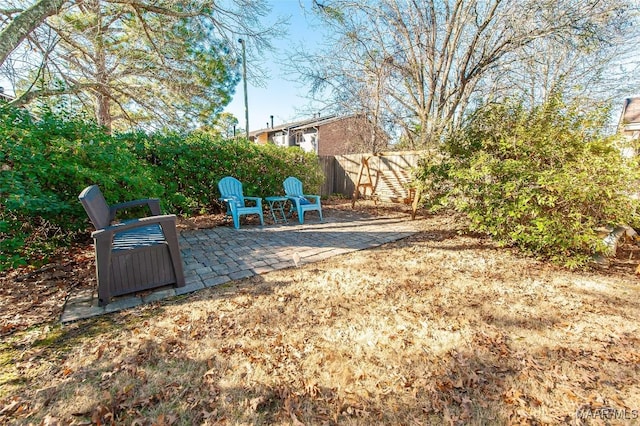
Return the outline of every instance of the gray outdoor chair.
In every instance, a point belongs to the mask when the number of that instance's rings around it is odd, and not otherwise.
[[[159,199],[141,199],[109,206],[97,185],[92,185],[82,190],[79,199],[97,231],[91,232],[94,240],[99,304],[103,306],[109,303],[112,297],[173,284],[178,288],[185,285],[182,261],[178,241],[175,215],[161,215]],[[150,210],[151,216],[114,223],[118,211],[146,205]]]

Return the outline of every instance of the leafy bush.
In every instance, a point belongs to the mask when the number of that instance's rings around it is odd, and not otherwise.
[[[310,190],[319,188],[323,178],[316,156],[297,149],[288,149],[215,139],[206,134],[156,134],[132,133],[108,135],[98,125],[75,118],[46,113],[39,119],[34,119],[25,111],[0,104],[0,270],[30,263],[36,265],[44,263],[56,249],[67,245],[88,226],[87,216],[77,198],[82,189],[91,184],[98,184],[109,203],[149,197],[161,198],[164,211],[186,215],[222,211],[218,201],[217,181],[225,175],[232,175],[242,180],[247,195],[267,196],[282,193],[282,181],[289,175],[297,175]]]
[[[107,136],[99,126],[77,120],[65,120],[46,113],[40,120],[34,120],[26,111],[5,107],[0,110],[0,229],[0,269],[25,264],[28,260],[35,263],[46,261],[46,257],[57,247],[67,243],[74,233],[86,227],[87,218],[77,198],[81,190],[89,184],[95,183],[100,185],[109,201],[123,200],[138,196],[162,196],[162,187],[157,184],[144,164],[129,154],[127,146]]]
[[[586,264],[595,253],[603,253],[605,249],[598,231],[599,227],[631,222],[636,212],[636,204],[631,197],[637,186],[637,168],[635,160],[624,159],[616,145],[621,142],[615,138],[601,136],[608,114],[606,108],[584,113],[577,105],[564,105],[561,100],[556,99],[530,111],[516,103],[492,105],[479,111],[464,130],[446,143],[442,159],[423,164],[421,171],[422,187],[432,203],[451,206],[468,215],[474,230],[484,232],[506,245],[514,245],[528,252],[574,267]]]
[[[283,193],[282,183],[287,176],[292,175],[298,176],[304,183],[306,188],[319,190],[323,177],[317,158],[314,154],[306,153],[298,148],[280,148],[274,145],[257,145],[244,140],[234,141],[216,139],[209,135],[195,133],[186,136],[176,135],[156,135],[145,137],[130,138],[133,152],[140,158],[152,165],[157,179],[165,189],[166,203],[170,205],[172,210],[186,215],[221,211],[221,205],[217,200],[219,196],[217,182],[223,177],[229,175],[236,177],[243,183],[245,195],[265,196]]]

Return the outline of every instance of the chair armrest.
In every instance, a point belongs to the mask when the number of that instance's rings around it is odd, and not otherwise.
[[[244,196],[243,198],[246,200],[250,200],[255,202],[257,207],[260,207],[262,204],[262,198],[260,197]]]
[[[230,211],[231,211],[234,215],[238,207],[237,204],[237,200],[236,198],[226,197],[221,197],[217,199],[224,204],[225,203]]]
[[[114,204],[109,207],[112,221],[115,217],[117,211],[139,206],[147,205],[150,210],[152,215],[155,216],[161,215],[160,204],[159,199],[155,198],[151,198],[147,199],[142,199],[134,200],[126,202]]]
[[[311,195],[303,194],[303,197],[308,198],[315,200],[315,203],[320,204],[320,200],[321,196],[319,195]]]
[[[112,238],[114,234],[130,230],[155,224],[159,225],[162,227],[168,224],[175,227],[176,221],[177,220],[176,215],[170,214],[172,215],[165,215],[153,216],[137,219],[123,223],[115,224],[93,232],[91,234],[93,238],[98,239]]]

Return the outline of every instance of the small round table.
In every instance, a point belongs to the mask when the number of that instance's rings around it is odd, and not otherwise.
[[[270,196],[265,198],[269,206],[270,211],[274,221],[274,223],[288,223],[285,212],[285,206],[288,200],[286,197],[280,196]]]

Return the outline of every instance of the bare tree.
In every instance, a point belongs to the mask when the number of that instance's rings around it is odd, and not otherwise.
[[[619,9],[613,9],[604,1],[584,4],[588,19],[576,20],[575,28],[584,28],[578,36],[567,31],[561,31],[551,36],[534,40],[512,55],[512,60],[503,64],[499,69],[490,70],[483,82],[482,98],[516,97],[524,100],[525,105],[535,106],[547,102],[550,96],[561,94],[566,101],[578,100],[586,106],[603,104],[620,103],[621,99],[640,88],[637,70],[640,64],[635,53],[640,34],[634,27],[640,9],[628,5]],[[554,9],[555,5],[551,1],[547,6],[549,16],[561,12]],[[617,15],[620,19],[610,19],[611,14]]]
[[[0,11],[0,15],[11,17],[15,16],[0,32],[0,66],[4,63],[7,58],[25,39],[36,28],[43,23],[46,18],[57,13],[66,0],[38,0],[31,6],[24,10],[20,8],[7,8]]]
[[[317,14],[332,28],[325,48],[317,55],[303,53],[295,64],[301,76],[312,84],[316,93],[328,97],[339,108],[359,108],[402,131],[412,146],[425,147],[437,140],[448,130],[457,126],[468,110],[499,88],[501,94],[516,93],[516,87],[524,82],[510,80],[518,73],[534,80],[536,88],[541,89],[540,77],[526,68],[538,69],[541,61],[561,45],[567,54],[571,48],[585,59],[581,63],[582,76],[575,66],[573,72],[554,75],[550,67],[545,74],[550,80],[543,85],[548,89],[565,76],[587,78],[597,72],[596,68],[587,69],[586,65],[597,57],[599,70],[613,56],[600,54],[618,43],[623,32],[630,33],[637,31],[628,24],[635,19],[634,7],[611,0],[593,0],[582,2],[567,0],[534,1],[530,0],[381,0],[369,2],[346,0],[315,1]],[[526,55],[536,49],[535,58]]]
[[[158,1],[136,0],[88,0],[72,4],[62,12],[45,20],[43,25],[30,33],[27,40],[31,56],[40,56],[43,69],[28,68],[29,75],[23,75],[16,105],[64,97],[71,99],[85,111],[91,111],[98,122],[108,128],[133,126],[182,128],[213,123],[216,116],[229,101],[239,77],[238,36],[246,39],[249,50],[255,53],[269,49],[275,28],[267,26],[260,21],[270,11],[265,0],[235,0],[219,4],[203,0],[162,0]]]

